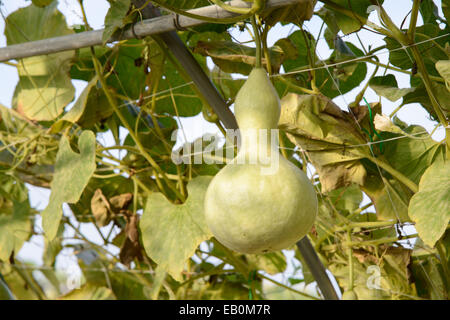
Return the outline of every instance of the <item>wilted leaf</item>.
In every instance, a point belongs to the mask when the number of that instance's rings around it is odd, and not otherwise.
[[[133,190],[133,183],[131,179],[128,179],[122,176],[115,176],[107,179],[95,178],[94,177],[89,180],[89,182],[81,196],[78,202],[69,205],[72,211],[79,221],[92,221],[86,218],[91,215],[91,200],[94,195],[95,191],[100,188],[104,196],[108,199],[120,194],[129,192]]]
[[[127,215],[126,220],[127,222],[125,228],[125,240],[120,252],[119,257],[121,262],[125,265],[129,266],[131,262],[135,259],[141,260],[143,259],[142,254],[142,248],[139,241],[139,234],[138,223],[139,219],[137,215]]]
[[[419,188],[419,192],[412,197],[409,206],[409,215],[416,224],[415,226],[421,239],[428,245],[433,247],[437,241],[444,233],[450,220],[450,161],[435,161],[424,173],[420,181]]]
[[[108,225],[111,220],[112,216],[112,211],[109,202],[103,194],[101,189],[97,189],[91,199],[91,210],[94,217],[97,225],[101,227]]]
[[[353,269],[354,275],[353,289],[357,296],[358,300],[402,299],[408,299],[414,291],[409,282],[409,274],[408,267],[410,260],[411,250],[403,248],[391,247],[385,247],[383,246],[378,249],[383,252],[383,256],[377,256],[372,249],[365,250],[361,249],[354,249]],[[328,267],[335,277],[340,286],[346,291],[349,285],[349,275],[348,277],[349,268],[348,264],[332,264]]]
[[[394,124],[388,116],[384,115],[376,114],[374,118],[374,126],[376,130],[394,133],[399,134],[404,134],[404,132],[401,128]]]
[[[279,123],[279,127],[287,132],[290,139],[304,150],[312,163],[318,171],[323,193],[351,184],[352,182],[363,185],[366,173],[364,167],[359,160],[365,157],[367,151],[360,148],[344,148],[348,144],[361,144],[365,142],[362,136],[354,126],[355,121],[326,97],[315,95],[304,95],[288,94],[281,101],[282,109]]]
[[[161,193],[152,193],[149,197],[143,214],[140,222],[140,226],[144,247],[148,255],[173,277],[178,281],[182,280],[181,272],[187,259],[193,255],[196,249],[201,242],[211,237],[211,233],[208,228],[204,219],[203,202],[205,193],[211,177],[202,176],[194,179],[188,184],[188,191],[189,195],[185,203],[181,205],[177,205],[171,204]]]
[[[111,197],[109,200],[110,203],[113,208],[116,212],[120,212],[119,211],[127,208],[131,201],[133,197],[133,194],[131,193],[124,193]]]
[[[62,216],[62,204],[65,202],[76,203],[79,199],[90,178],[94,172],[96,167],[95,158],[95,152],[96,142],[95,135],[90,131],[83,131],[79,138],[79,154],[75,152],[71,149],[69,141],[66,137],[62,137],[60,143],[55,166],[55,172],[51,186],[52,190],[48,206],[42,212],[42,224],[48,240],[52,240],[55,236]]]

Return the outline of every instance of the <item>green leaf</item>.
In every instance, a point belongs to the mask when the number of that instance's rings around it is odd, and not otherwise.
[[[272,275],[283,272],[286,270],[287,265],[286,258],[281,251],[276,251],[278,252],[274,252],[263,254],[249,254],[245,255],[249,263],[250,269],[262,270]]]
[[[79,137],[78,146],[80,151],[79,155],[71,149],[69,140],[65,137],[62,137],[60,143],[56,159],[55,171],[51,186],[52,191],[50,197],[49,203],[42,213],[43,227],[48,240],[52,240],[56,235],[57,231],[62,215],[62,204],[65,202],[72,203],[76,203],[79,199],[90,178],[96,169],[95,156],[96,139],[94,134],[90,131],[83,131]]]
[[[439,73],[444,79],[446,84],[447,89],[450,90],[450,60],[439,60],[441,61],[437,61],[435,65],[436,69]]]
[[[346,211],[350,213],[359,208],[359,205],[363,199],[362,192],[356,184],[352,184],[352,185],[342,188],[331,191],[327,195],[336,209],[342,211]]]
[[[448,0],[442,0],[442,9],[444,16],[447,21],[447,25],[448,24],[450,23],[450,1]]]
[[[32,0],[33,5],[37,6],[38,7],[43,7],[47,6],[53,2],[55,0]]]
[[[435,244],[444,233],[450,220],[450,161],[437,161],[430,166],[424,173],[420,181],[419,188],[419,192],[412,197],[409,207],[409,215],[414,222],[419,235],[426,245],[433,247]]]
[[[330,37],[333,38],[339,33],[340,29],[337,23],[334,11],[331,10],[324,6],[319,10],[317,11],[317,15],[326,23],[327,27],[324,34],[327,42],[332,50],[333,46],[330,46],[330,42],[329,41],[328,36],[332,36]]]
[[[55,262],[56,257],[60,252],[63,248],[60,239],[54,238],[54,239],[50,241],[46,240],[45,243],[45,250],[43,256],[43,260],[45,265],[48,266],[53,266]]]
[[[186,9],[192,9],[200,7],[207,6],[211,4],[208,0],[182,0],[184,1],[176,0],[158,0],[153,2],[158,3],[164,4],[168,6],[174,7],[185,10]]]
[[[290,34],[288,38],[283,38],[277,41],[282,43],[281,47],[294,47],[296,51],[295,55],[288,54],[285,61],[283,61],[283,67],[285,72],[289,72],[294,71],[302,67],[307,66],[308,58],[308,45],[312,45],[310,43],[306,44],[305,39],[311,38],[314,42],[314,38],[312,35],[305,31],[305,37],[300,29]],[[285,51],[292,52],[292,48]],[[288,46],[284,45],[288,42]],[[317,61],[317,57],[315,60]],[[315,55],[314,53],[311,54]]]
[[[97,77],[94,77],[80,95],[71,109],[59,120],[54,123],[51,128],[51,132],[55,133],[59,132],[70,124],[77,123],[84,128],[93,128],[96,124],[100,123],[112,115],[113,110],[104,93],[103,89],[97,87]]]
[[[68,73],[74,52],[67,51],[60,53],[33,57],[19,60],[18,66],[19,80],[13,98],[13,104],[14,108],[31,119],[41,121],[55,119],[63,110],[66,105],[73,99],[75,91]],[[5,33],[8,45],[72,34],[72,30],[67,27],[64,16],[57,9],[56,1],[44,8],[40,8],[33,5],[17,10],[8,16],[6,20]]]
[[[374,77],[370,80],[369,85],[377,94],[386,98],[393,102],[394,102],[401,98],[407,94],[414,91],[414,88],[404,88],[402,89],[398,88],[397,82],[394,75],[390,74],[384,76],[380,76]]]
[[[110,56],[110,65],[112,69],[108,78],[107,79],[107,84],[113,87],[118,91],[116,92],[124,95],[130,99],[139,99],[146,85],[146,67],[144,63],[142,63],[143,51],[146,43],[141,40],[132,39],[127,41],[122,45]]]
[[[375,207],[378,219],[381,220],[390,220],[394,219],[403,222],[410,221],[408,214],[408,204],[412,194],[410,190],[395,179],[389,179],[385,178],[383,173],[383,178],[380,178],[380,174],[376,167],[373,164],[369,171],[365,184],[360,188],[368,195]]]
[[[435,119],[437,119],[437,116],[434,110],[434,108],[427,91],[424,85],[421,82],[420,86],[416,87],[415,90],[407,94],[403,98],[403,104],[420,103],[431,115]],[[443,85],[436,82],[431,82],[434,94],[437,100],[443,111],[446,115],[450,113],[450,91]]]
[[[423,173],[436,159],[444,159],[444,150],[443,145],[437,142],[431,138],[423,127],[415,125],[411,125],[403,130],[400,134],[402,136],[409,135],[408,137],[391,141],[385,144],[384,155],[393,168],[394,168],[402,173],[415,183],[418,184]],[[387,139],[400,136],[398,134],[387,134],[382,133],[382,138]]]
[[[202,176],[193,179],[187,186],[189,195],[185,203],[181,205],[175,205],[171,203],[160,193],[152,193],[149,197],[144,212],[140,221],[140,227],[144,248],[147,253],[158,265],[169,273],[175,280],[180,281],[183,279],[181,275],[186,260],[193,255],[196,249],[200,243],[210,238],[212,235],[207,226],[204,218],[203,203],[205,193],[211,179],[211,177]]]
[[[166,271],[159,266],[155,269],[155,274],[153,280],[153,285],[149,288],[148,293],[149,297],[153,300],[158,300],[158,297],[165,278],[167,273],[165,272]]]
[[[0,300],[15,300],[15,298],[13,294],[10,290],[6,283],[4,282],[3,278],[0,273]]]
[[[302,282],[303,280],[306,286],[307,285],[315,281],[315,279],[311,272],[311,271],[308,266],[308,265],[299,250],[295,250],[295,257],[300,263],[301,264],[301,268],[300,269],[303,276]]]
[[[124,27],[126,23],[125,19],[129,10],[131,2],[130,0],[108,0],[110,7],[105,17],[104,23],[105,27],[103,32],[102,37],[103,44],[105,44],[117,30]]]
[[[76,289],[65,295],[59,299],[64,300],[115,300],[115,297],[111,289],[104,287],[98,287],[94,285],[88,283],[84,285],[79,289]]]
[[[5,261],[9,261],[10,256],[12,253],[17,254],[25,241],[29,238],[32,226],[29,214],[30,214],[30,209],[28,200],[22,202],[3,200],[3,204],[0,208],[0,260]]]
[[[439,60],[447,60],[448,58],[447,54],[440,49],[435,43],[439,44],[443,48],[445,47],[446,39],[445,35],[449,33],[449,28],[441,30],[437,24],[426,23],[426,24],[416,28],[415,41],[423,59],[428,73],[434,76],[439,76],[439,75],[435,68],[435,62]],[[392,38],[385,37],[386,46],[389,51],[389,62],[398,67],[405,70],[413,68],[413,55],[410,48],[403,49],[401,44]],[[429,41],[430,38],[433,38],[443,36],[433,41]]]
[[[433,0],[422,0],[420,3],[419,10],[421,15],[424,22],[425,23],[436,23],[436,19],[438,18],[438,9]]]
[[[150,79],[151,97],[155,99],[156,103],[155,109],[156,113],[174,115],[184,117],[194,116],[201,112],[203,104],[197,93],[193,89],[190,85],[187,85],[185,80],[175,66],[168,59],[165,51],[155,44],[150,44],[149,49],[152,53],[149,64],[150,66]],[[205,71],[206,68],[206,58],[195,54],[196,59]]]
[[[219,67],[215,66],[211,72],[211,76],[214,83],[216,87],[225,99],[228,100],[234,99],[245,81],[244,79],[233,79],[230,73],[223,72]]]
[[[80,48],[74,52],[76,52],[70,71],[70,75],[72,79],[84,80],[88,82],[96,75],[95,69],[93,64],[92,53],[90,48]],[[102,65],[104,65],[110,56],[112,52],[111,48],[105,47],[100,47],[96,46],[95,49],[95,57],[99,60]]]
[[[245,75],[249,74],[255,64],[255,48],[250,47],[238,44],[232,41],[198,41],[196,46],[193,51],[198,54],[211,57],[213,61],[219,68],[228,73],[240,73]],[[269,48],[269,53],[273,71],[278,72],[283,61],[283,56],[284,54],[280,47],[276,47]],[[266,60],[263,58],[261,63],[266,64]]]
[[[367,9],[373,3],[369,0],[334,0],[333,2],[342,7],[350,10],[362,17],[362,22],[358,19],[339,12],[326,5],[325,4],[325,8],[330,9],[334,14],[334,18],[337,24],[344,34],[348,34],[359,30],[363,25],[365,23],[368,16]],[[380,5],[384,2],[380,1]]]
[[[360,85],[365,78],[367,73],[367,68],[366,63],[357,62],[353,62],[326,68],[323,68],[316,70],[316,83],[318,87],[323,86],[320,91],[330,99],[348,92]],[[344,42],[341,40],[334,41],[336,47],[329,59],[325,61],[318,61],[316,65],[332,64],[338,61],[339,62],[353,59],[356,57],[360,57],[365,56],[363,52],[353,44],[349,42]]]
[[[3,275],[4,279],[11,291],[18,300],[37,300],[40,298],[36,291],[31,288],[36,285],[35,279],[32,274],[34,265],[30,264],[26,264],[16,259],[15,263],[18,267],[13,267],[9,264],[3,264],[0,268]]]
[[[449,266],[449,260],[443,261],[441,256],[437,254],[436,250],[423,243],[424,242],[419,237],[415,243],[412,256],[413,258],[410,268],[416,289],[419,296],[426,299],[439,300],[448,300],[448,292],[446,288],[445,277],[442,266],[445,262]],[[447,253],[448,251],[448,236],[450,233],[447,232],[444,236],[442,240],[443,243],[447,243]]]
[[[284,24],[291,23],[302,25],[303,21],[310,20],[314,12],[315,0],[303,0],[298,2],[298,4],[289,5],[279,8],[273,10],[269,10],[266,14],[263,11],[262,16],[265,23],[273,26],[277,23],[280,22]]]

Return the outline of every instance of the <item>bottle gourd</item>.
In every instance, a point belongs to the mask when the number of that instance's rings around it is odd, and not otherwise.
[[[212,180],[205,195],[205,215],[208,226],[218,241],[230,249],[244,253],[262,253],[284,249],[294,244],[309,232],[314,222],[317,212],[317,197],[312,185],[306,175],[298,168],[279,154],[278,147],[278,140],[271,139],[271,130],[276,129],[280,115],[280,100],[264,68],[254,68],[238,93],[235,102],[235,117],[240,128],[241,145],[237,155]]]

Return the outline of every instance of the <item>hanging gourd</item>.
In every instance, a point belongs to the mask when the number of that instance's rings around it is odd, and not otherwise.
[[[277,128],[280,112],[280,100],[264,68],[256,67],[251,72],[247,80],[238,93],[235,102],[235,116],[240,129],[241,145],[237,155],[212,179],[205,196],[205,208],[206,222],[217,240],[230,249],[244,253],[262,253],[284,249],[294,244],[310,231],[316,218],[318,204],[316,194],[312,185],[304,172],[280,155],[278,148],[278,140],[270,138]]]

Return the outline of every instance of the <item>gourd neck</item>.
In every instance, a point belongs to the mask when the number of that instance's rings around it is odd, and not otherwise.
[[[240,129],[240,146],[239,148],[238,157],[259,156],[269,157],[278,152],[278,129]]]

